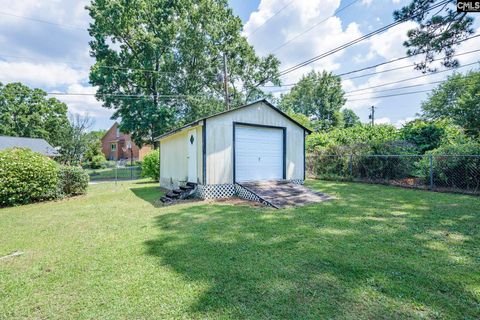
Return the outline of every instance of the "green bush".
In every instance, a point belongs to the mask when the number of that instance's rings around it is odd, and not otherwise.
[[[449,120],[427,121],[418,119],[407,123],[400,130],[400,135],[402,139],[417,146],[417,147],[422,154],[446,144],[453,144],[464,143],[468,139],[461,129],[453,124]]]
[[[89,180],[89,176],[86,171],[79,167],[67,166],[60,166],[60,169],[58,173],[58,197],[66,197],[76,195],[85,194],[87,189]]]
[[[314,150],[321,151],[328,147],[335,146],[339,146],[381,143],[398,140],[399,136],[398,131],[394,126],[388,125],[378,125],[374,126],[361,124],[347,128],[338,128],[328,131],[315,132],[307,137],[306,144],[307,150],[312,151]]]
[[[480,143],[474,142],[467,142],[467,143],[456,145],[446,145],[431,151],[426,154],[432,157],[432,164],[434,183],[435,187],[443,187],[456,188],[468,190],[480,190]],[[425,157],[421,162],[421,170],[426,184],[429,184],[430,176],[430,157]]]
[[[14,149],[7,149],[0,152],[0,206],[8,206],[25,204],[33,202],[54,199],[57,195],[58,173],[59,169],[56,162],[40,154],[27,149],[22,149],[16,148]]]
[[[143,160],[142,165],[142,177],[149,178],[158,182],[160,173],[159,162],[159,150],[157,149],[158,150],[153,150],[146,155]]]
[[[316,152],[309,156],[309,170],[317,176],[322,178],[338,176],[346,178],[355,178],[375,180],[380,180],[399,179],[413,176],[416,171],[416,162],[417,158],[409,156],[419,153],[413,144],[402,141],[390,141],[392,142],[365,144],[358,144],[342,146],[330,146]],[[410,155],[407,157],[398,157],[398,155]]]
[[[89,165],[91,169],[98,169],[102,167],[107,161],[104,155],[102,154],[97,155],[93,156],[90,162],[90,165]]]
[[[392,142],[373,144],[369,146],[367,151],[354,156],[352,165],[354,174],[359,178],[364,178],[372,180],[381,180],[400,179],[414,177],[416,170],[416,161],[420,158],[413,155],[418,155],[418,150],[413,144],[403,141],[392,141]]]

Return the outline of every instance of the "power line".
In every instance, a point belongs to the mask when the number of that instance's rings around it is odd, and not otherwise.
[[[450,68],[434,73],[420,75],[418,76],[405,79],[386,83],[365,88],[358,89],[347,92],[345,93],[347,94],[356,92],[363,91],[376,88],[390,85],[407,81],[413,80],[424,77],[435,75],[446,72],[456,69],[459,69],[467,67],[473,65],[478,64],[478,62],[474,62],[462,66],[457,68]]]
[[[170,94],[166,94],[168,95],[162,94],[158,95],[150,94],[119,94],[97,93],[72,93],[52,92],[47,92],[47,95],[66,96],[95,96],[118,97],[141,98],[145,97],[168,98],[181,98],[200,97],[205,95],[190,95]]]
[[[347,96],[351,97],[362,96],[362,95],[378,93],[392,91],[401,90],[409,88],[425,86],[437,84],[441,84],[446,82],[449,81],[457,82],[458,81],[462,82],[465,84],[470,84],[470,82],[463,78],[457,79],[447,79],[449,78],[437,81],[436,81],[420,84],[411,85],[394,88],[380,90],[370,91],[372,92],[358,93],[352,95],[350,94]]]
[[[52,63],[57,62],[63,63],[72,66],[83,66],[101,68],[109,69],[126,70],[139,71],[151,73],[162,74],[177,74],[180,72],[166,71],[160,71],[142,68],[121,67],[113,66],[92,65],[88,64],[83,64],[72,61],[66,60],[59,60],[53,61],[49,59],[41,59],[30,57],[12,55],[0,54],[0,57],[13,58],[34,61],[42,60],[46,62]]]
[[[405,89],[409,88],[425,86],[443,83],[447,80],[440,80],[438,81],[437,81],[421,84],[412,85],[394,88],[389,89],[379,90],[369,92],[353,94],[353,95],[346,94],[348,99],[348,97],[353,97],[362,95],[378,93],[392,91]]]
[[[376,67],[392,63],[401,60],[412,57],[412,56],[405,56],[370,66],[355,70],[350,71],[343,73],[337,74],[335,75],[341,77],[345,75],[356,73],[370,69],[376,68]],[[406,66],[384,70],[363,75],[357,77],[353,77],[344,79],[344,80],[348,80],[378,74],[397,70],[408,67],[415,66],[415,64],[411,64]],[[298,84],[298,82],[294,83],[279,85],[268,85],[260,86],[265,88],[269,87],[273,88],[282,87],[289,87],[294,86]],[[456,57],[473,53],[480,51],[480,49],[476,49],[478,50],[474,50],[453,55],[452,57]],[[480,36],[480,34],[473,36],[454,43],[457,44]],[[443,59],[446,57],[444,57],[433,60],[434,61],[438,61]],[[287,90],[282,90],[285,91]]]
[[[324,19],[303,31],[295,36],[291,38],[271,51],[273,53],[286,46],[292,42],[320,25],[328,20],[333,17],[334,17],[341,12],[354,4],[360,0],[355,0],[341,8],[337,9],[332,15]]]
[[[350,91],[345,93],[349,97],[356,96],[375,93],[385,92],[410,88],[429,85],[437,84],[445,82],[447,80],[441,80],[439,81],[435,81],[427,83],[411,85],[400,87],[374,91],[370,92],[351,94],[357,92],[357,90]],[[422,75],[417,77],[404,79],[388,83],[382,84],[377,86],[359,89],[358,91],[363,91],[377,87],[385,86],[389,85],[408,81],[416,79],[420,77],[430,76],[449,71],[456,69],[458,69],[479,63],[475,62],[456,68],[452,68],[434,73]],[[282,89],[284,90],[271,91],[272,93],[281,92],[289,90],[290,89]]]
[[[415,91],[402,93],[387,95],[382,96],[378,96],[367,98],[349,99],[347,97],[347,101],[356,101],[369,100],[383,98],[399,96],[415,94],[429,92],[431,92],[431,90],[422,90],[418,91]]]
[[[266,24],[272,19],[279,14],[285,9],[291,5],[292,3],[293,5],[294,0],[291,1],[285,5],[266,20],[251,32],[250,35],[251,36],[254,34]]]
[[[0,15],[8,16],[20,19],[23,19],[41,23],[57,26],[58,27],[74,29],[78,29],[83,31],[87,31],[87,28],[76,25],[64,24],[49,21],[32,17],[23,16],[11,13],[0,11]]]
[[[35,22],[47,24],[63,28],[70,28],[77,29],[83,31],[88,31],[87,28],[76,25],[63,24],[50,21],[36,18],[23,16],[5,12],[0,11],[0,15],[5,15],[21,19],[24,19],[29,20]],[[150,42],[148,41],[144,41],[136,39],[135,42],[142,43],[150,44]],[[115,36],[111,35],[110,36],[111,38],[115,38]]]
[[[419,52],[419,53],[408,55],[390,60],[385,62],[380,63],[370,66],[355,70],[339,74],[337,75],[339,76],[343,76],[348,75],[354,73],[356,73],[374,68],[384,65],[396,62],[402,60],[407,59],[414,56],[424,54],[423,52]],[[478,34],[452,43],[453,46],[453,44],[457,44],[470,40],[474,38],[480,37],[480,34]]]
[[[384,70],[353,77],[347,78],[342,79],[345,80],[351,80],[360,78],[373,75],[403,69],[408,68],[416,65],[414,64],[410,64],[408,65]],[[480,49],[476,49],[478,50],[474,50],[453,55],[450,57],[456,57],[473,53],[479,52],[480,50]],[[437,61],[439,61],[445,59],[445,57],[441,57],[443,58],[439,58],[432,60],[432,62]]]
[[[396,21],[363,36],[353,40],[319,55],[316,56],[298,64],[284,70],[280,71],[280,76],[283,76],[289,73],[297,70],[312,63],[345,49],[351,46],[369,38],[375,35],[387,30],[419,15],[443,5],[450,0],[444,0],[444,1],[423,10],[407,18],[400,20]]]

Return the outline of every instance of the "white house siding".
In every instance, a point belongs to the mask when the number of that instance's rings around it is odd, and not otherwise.
[[[250,106],[231,112],[210,118],[206,120],[206,164],[207,175],[206,184],[233,184],[233,122],[239,122],[282,127],[286,127],[286,179],[291,180],[303,180],[304,176],[304,129],[294,123],[262,102],[260,102]]]
[[[169,189],[178,188],[179,184],[187,180],[188,172],[188,132],[194,128],[189,128],[164,138],[160,140],[160,186]],[[203,168],[202,145],[202,126],[195,126],[197,137],[197,173],[199,182],[203,182]]]

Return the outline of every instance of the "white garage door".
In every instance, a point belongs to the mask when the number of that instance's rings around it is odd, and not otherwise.
[[[251,126],[237,125],[235,127],[235,178],[236,182],[251,181],[274,180],[278,180],[283,178],[283,129],[269,128]]]

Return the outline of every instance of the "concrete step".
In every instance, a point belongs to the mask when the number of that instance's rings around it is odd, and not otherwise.
[[[169,198],[165,196],[163,197],[161,197],[160,200],[161,202],[167,204],[172,202],[174,200],[170,198]]]
[[[172,191],[169,191],[165,196],[168,198],[172,199],[176,199],[180,198],[181,194],[176,193]]]

